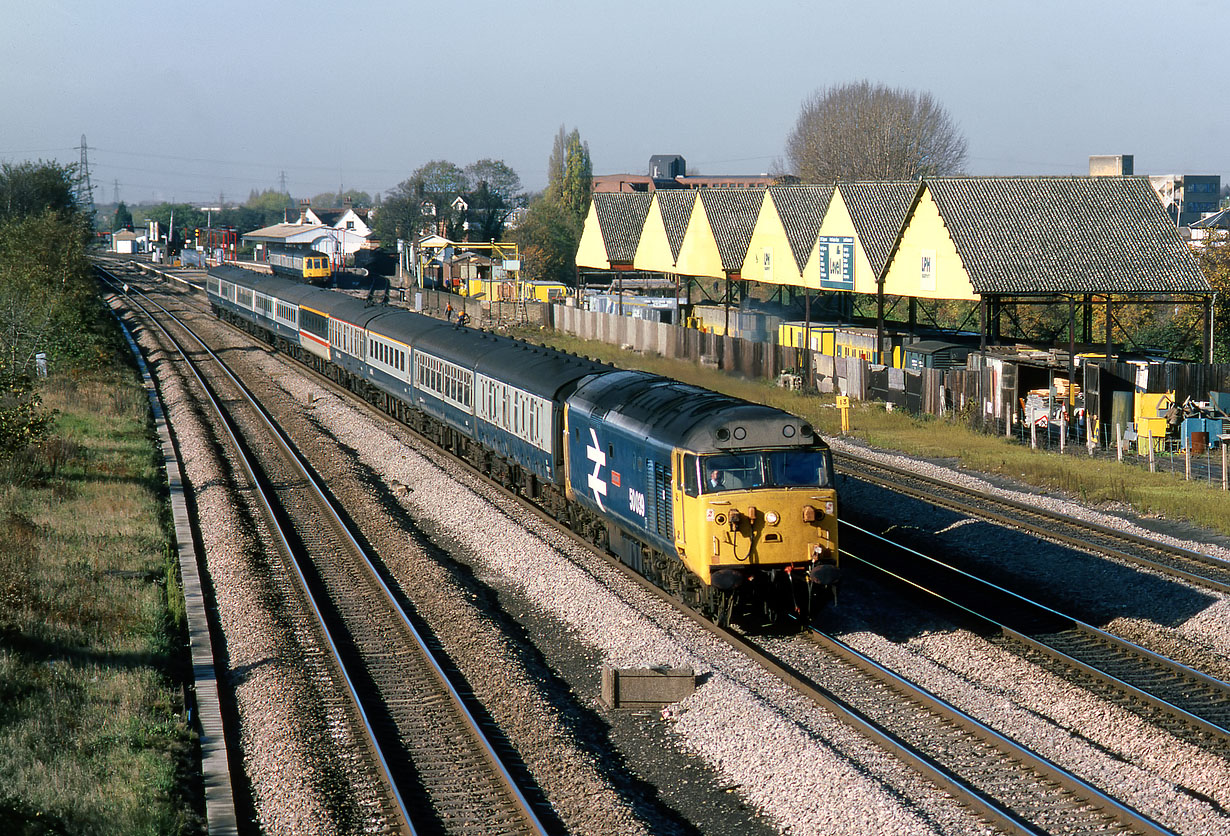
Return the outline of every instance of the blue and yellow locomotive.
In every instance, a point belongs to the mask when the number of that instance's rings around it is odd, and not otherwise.
[[[643,372],[613,371],[587,379],[567,401],[568,498],[608,521],[608,548],[625,562],[721,622],[729,621],[736,604],[758,605],[771,617],[782,612],[808,612],[816,590],[833,588],[837,580],[837,500],[830,451],[806,422],[781,411]]]
[[[215,312],[327,375],[529,499],[624,562],[721,623],[747,616],[759,623],[788,613],[805,614],[828,598],[838,581],[837,500],[830,450],[807,423],[784,412],[644,372],[620,370],[576,356],[397,309],[370,306],[352,297],[229,266],[210,269],[206,289]]]

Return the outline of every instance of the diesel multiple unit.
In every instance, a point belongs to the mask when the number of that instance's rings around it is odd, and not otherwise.
[[[804,421],[786,413],[648,373],[620,370],[569,354],[291,281],[224,265],[209,271],[207,292],[215,313],[316,369],[531,500],[626,563],[718,621],[806,612],[829,595],[838,579],[836,491],[829,448]]]

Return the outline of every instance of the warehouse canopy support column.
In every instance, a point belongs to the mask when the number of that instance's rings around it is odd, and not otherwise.
[[[724,337],[728,337],[730,333],[730,311],[731,291],[732,283],[728,273],[725,282],[724,305]]]
[[[882,275],[877,282],[877,304],[876,327],[876,353],[877,357],[882,357],[884,350],[884,318],[885,314],[884,307],[884,279]]]
[[[1110,368],[1109,364],[1113,355],[1113,345],[1112,336],[1113,330],[1112,307],[1112,299],[1109,293],[1106,298],[1105,325],[1106,323],[1105,344],[1105,351],[1108,369]]]
[[[1214,303],[1216,294],[1205,297],[1205,304],[1202,306],[1204,310],[1204,325],[1202,337],[1203,343],[1203,355],[1206,363],[1210,364],[1214,363],[1213,352]]]
[[[804,309],[804,321],[805,323],[803,348],[810,349],[810,335],[811,313],[810,314],[811,301],[810,288],[805,296]]]
[[[1076,373],[1075,369],[1076,339],[1076,300],[1074,295],[1068,298],[1069,304],[1069,375],[1067,415],[1068,415],[1069,427],[1075,426],[1075,389]]]
[[[985,353],[987,348],[987,302],[985,297],[980,297],[979,302],[979,312],[980,322],[979,326],[980,336],[980,352]]]

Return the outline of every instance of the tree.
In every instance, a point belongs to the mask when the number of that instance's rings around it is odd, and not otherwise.
[[[164,235],[172,237],[168,248],[173,252],[178,252],[194,231],[207,225],[208,217],[206,213],[188,204],[178,204],[162,203],[147,210],[146,214],[147,220],[157,221]]]
[[[587,143],[582,142],[578,131],[574,129],[569,138],[563,179],[560,190],[560,203],[575,216],[582,226],[589,209],[592,191],[592,165]]]
[[[377,237],[386,242],[413,238],[430,228],[442,223],[444,236],[454,240],[461,231],[465,218],[452,207],[453,200],[469,191],[470,184],[465,172],[453,163],[442,160],[435,160],[427,163],[412,173],[410,177],[389,191],[375,220],[375,230]]]
[[[502,240],[506,220],[514,209],[524,205],[525,197],[523,193],[520,179],[516,172],[502,161],[483,159],[467,166],[464,173],[471,186],[468,198],[470,216],[473,220],[471,226],[471,237],[481,241]]]
[[[825,183],[856,179],[920,179],[925,177],[960,173],[966,154],[966,142],[949,113],[929,94],[862,81],[820,89],[804,102],[794,128],[786,142],[787,163],[804,183]]]
[[[47,209],[71,213],[79,211],[73,188],[73,167],[42,161],[35,163],[26,161],[18,164],[0,163],[0,220],[40,212]]]
[[[45,207],[41,212],[19,215],[0,221],[0,462],[5,462],[24,449],[42,440],[51,428],[52,416],[43,410],[36,387],[37,355],[44,354],[51,369],[68,361],[87,365],[99,356],[102,316],[84,246],[90,229],[83,214]]]
[[[592,189],[592,164],[587,143],[583,142],[577,129],[566,135],[562,125],[555,138],[551,155],[548,162],[548,182],[545,198],[559,203],[573,213],[582,224],[588,211]]]
[[[548,161],[548,184],[544,193],[531,203],[525,218],[512,233],[521,248],[524,275],[532,279],[550,280],[573,284],[575,277],[575,258],[592,193],[592,166],[587,143],[583,142],[577,129],[568,134],[562,125],[554,138],[552,151]]]
[[[562,123],[557,133],[553,139],[553,146],[548,162],[547,176],[548,192],[555,191],[554,197],[558,198],[558,190],[564,179],[569,138]]]
[[[557,201],[545,193],[531,204],[524,218],[510,234],[519,245],[523,264],[523,276],[532,280],[558,281],[570,285],[575,281],[575,258],[581,234],[581,225],[574,214]]]
[[[121,200],[116,207],[114,220],[112,226],[113,230],[127,229],[131,230],[133,227],[133,219],[132,214],[125,203]]]
[[[0,164],[0,462],[10,461],[13,456],[47,436],[54,416],[42,409],[35,383],[38,371],[37,355],[44,354],[51,369],[67,360],[86,366],[101,355],[103,315],[85,249],[91,237],[91,223],[75,201],[71,168],[51,163]]]
[[[366,192],[354,189],[350,189],[337,193],[329,192],[318,194],[311,198],[312,207],[333,208],[342,207],[347,197],[351,200],[351,205],[357,207],[370,206],[372,201],[371,195]]]
[[[286,193],[270,189],[257,193],[254,189],[243,206],[262,212],[267,216],[275,213],[280,221],[284,212],[295,207],[295,203],[292,197]]]

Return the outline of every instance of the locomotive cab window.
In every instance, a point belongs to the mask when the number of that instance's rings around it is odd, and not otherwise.
[[[702,487],[705,493],[771,487],[830,487],[833,483],[831,460],[824,449],[797,449],[705,456],[701,464]]]
[[[832,465],[830,458],[826,451],[815,449],[802,449],[769,453],[766,457],[771,484],[778,486],[819,486],[826,487],[833,484]]]
[[[697,457],[692,454],[685,454],[682,459],[682,471],[681,476],[684,493],[688,496],[693,497],[698,496],[700,492],[699,488],[700,482]]]

